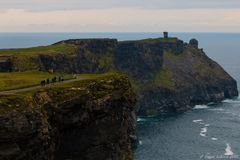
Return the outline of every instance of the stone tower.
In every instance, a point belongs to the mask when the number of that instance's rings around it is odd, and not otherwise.
[[[189,41],[189,45],[193,46],[193,47],[198,49],[198,43],[199,45],[198,40],[194,39],[192,39]]]
[[[164,38],[168,38],[168,32],[163,32]]]

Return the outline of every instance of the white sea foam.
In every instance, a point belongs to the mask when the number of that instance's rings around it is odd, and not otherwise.
[[[210,138],[214,141],[217,141],[218,139],[214,137]]]
[[[207,105],[197,105],[192,109],[204,109],[209,108]]]
[[[194,123],[198,123],[204,121],[201,119],[197,119],[199,120],[193,120]]]
[[[223,112],[227,114],[232,114],[232,112],[226,111],[228,112]]]
[[[208,110],[212,111],[224,111],[224,109],[222,108],[212,108]]]
[[[234,116],[238,116],[238,114],[234,113],[230,113]]]
[[[239,97],[235,99],[227,99],[222,101],[222,102],[227,103],[240,103],[240,97]]]
[[[206,105],[212,105],[217,104],[215,102],[211,102]]]
[[[201,129],[200,136],[205,137],[206,137],[207,129],[207,127],[205,127]]]
[[[230,99],[226,99],[226,100],[221,101],[224,103],[239,103],[239,101]]]
[[[232,156],[234,154],[230,145],[230,144],[227,143],[226,145],[225,154],[223,155],[228,156]]]
[[[142,122],[147,120],[143,118],[137,118],[137,122]]]
[[[205,127],[209,127],[211,125],[209,124],[205,124]]]
[[[139,145],[142,145],[143,144],[141,140],[139,140]]]

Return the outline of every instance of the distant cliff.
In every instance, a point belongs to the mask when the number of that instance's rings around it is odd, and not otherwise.
[[[62,41],[50,46],[26,49],[10,50],[4,50],[0,51],[0,64],[2,71],[13,71],[36,70],[46,71],[50,69],[57,71],[71,73],[103,73],[109,71],[117,71],[125,73],[131,78],[132,83],[138,92],[139,99],[136,111],[140,115],[154,115],[156,114],[182,112],[194,106],[192,105],[213,102],[218,102],[226,98],[232,98],[238,95],[237,86],[236,81],[215,62],[206,56],[202,49],[198,49],[198,40],[192,39],[188,44],[176,38],[159,38],[157,39],[148,39],[136,41],[127,41],[119,42],[114,39],[95,39],[73,40]]]
[[[140,97],[137,111],[139,115],[153,115],[165,113],[170,113],[183,112],[191,108],[197,104],[202,104],[212,102],[219,102],[226,98],[232,98],[238,95],[237,86],[236,81],[215,62],[206,56],[202,49],[198,49],[198,40],[193,39],[187,44],[180,40],[172,39],[150,39],[141,41],[123,42],[119,43],[119,47],[115,55],[115,63],[118,69],[130,75],[133,79],[134,83],[139,92]]]
[[[68,159],[75,160],[103,160],[107,159],[116,160],[133,160],[132,145],[135,135],[135,120],[134,108],[136,100],[136,96],[132,89],[130,83],[126,77],[118,74],[109,74],[74,82],[67,84],[57,85],[50,88],[45,88],[29,92],[10,95],[0,95],[0,160],[64,160]]]

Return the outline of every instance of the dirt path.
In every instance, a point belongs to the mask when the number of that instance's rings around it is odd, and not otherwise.
[[[24,88],[11,90],[5,91],[0,91],[0,95],[4,95],[13,94],[17,93],[30,91],[43,88],[48,88],[54,85],[63,84],[70,83],[76,81],[82,80],[85,78],[81,77],[77,77],[76,79],[67,80],[62,82],[57,82],[53,84],[51,84],[44,86],[44,87],[40,85],[31,87]]]

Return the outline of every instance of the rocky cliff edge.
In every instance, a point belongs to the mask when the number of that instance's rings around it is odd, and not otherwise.
[[[134,107],[136,100],[136,96],[128,80],[125,76],[117,74],[106,74],[102,76],[97,76],[68,84],[57,85],[49,88],[44,88],[29,92],[10,95],[0,95],[0,160],[63,160],[67,159],[76,160],[97,160],[101,159],[118,160],[131,160],[133,156],[131,147],[132,141],[135,137],[135,120]]]

